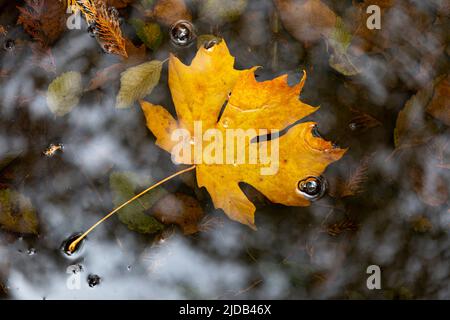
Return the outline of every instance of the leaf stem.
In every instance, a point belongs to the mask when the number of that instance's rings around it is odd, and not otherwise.
[[[179,171],[159,181],[127,201],[114,209],[101,219],[92,226],[85,232],[70,244],[67,250],[72,253],[74,252],[78,244],[92,231],[99,225],[121,209],[135,200],[139,198],[148,192],[166,182],[184,173],[194,170],[197,167],[194,165],[190,167]]]

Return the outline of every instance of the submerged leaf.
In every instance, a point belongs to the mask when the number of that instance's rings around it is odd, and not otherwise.
[[[161,45],[163,37],[160,26],[156,23],[145,23],[144,21],[137,19],[133,19],[130,21],[136,31],[136,33],[140,40],[150,49],[155,50]]]
[[[50,110],[55,114],[59,116],[62,116],[70,112],[79,102],[80,97],[82,93],[82,78],[80,73],[71,71],[64,73],[57,78],[52,81],[48,88],[47,97],[47,103]]]
[[[398,115],[394,132],[394,143],[396,148],[403,146],[412,146],[424,143],[425,142],[432,138],[433,134],[429,124],[425,120],[425,109],[429,102],[433,93],[433,89],[432,84],[430,84],[422,89],[408,101]]]
[[[274,0],[274,1],[282,22],[287,31],[295,38],[300,41],[313,42],[321,39],[323,36],[327,37],[333,30],[336,25],[336,14],[325,4],[319,0],[308,0],[304,1],[288,0]]]
[[[160,78],[162,67],[162,62],[160,61],[154,60],[128,69],[121,74],[121,86],[116,103],[116,108],[126,108],[131,106],[136,101],[143,98],[147,95],[151,93],[154,88],[158,83]]]
[[[66,11],[64,1],[46,0],[25,0],[26,6],[24,7],[17,7],[20,13],[17,23],[23,25],[24,30],[34,39],[41,44],[41,46],[46,47],[55,42],[66,29],[66,17],[65,15]]]
[[[0,226],[4,229],[14,232],[26,234],[38,234],[38,219],[34,209],[29,198],[15,191],[8,189],[0,189]]]
[[[221,0],[205,0],[199,2],[199,15],[201,19],[204,19],[215,24],[221,24],[227,22],[231,22],[239,18],[244,11],[247,6],[247,0],[229,0],[225,1]]]
[[[150,14],[151,17],[155,19],[160,23],[164,25],[169,26],[176,22],[180,20],[184,20],[191,21],[192,17],[190,12],[184,0],[157,0],[156,4]]]
[[[438,79],[436,85],[434,89],[434,93],[428,106],[426,111],[434,117],[438,119],[444,123],[448,126],[450,126],[450,76],[448,75],[442,79]]]
[[[337,17],[335,27],[332,31],[327,38],[327,42],[329,47],[332,51],[329,59],[329,63],[331,67],[342,74],[346,76],[351,76],[355,75],[359,73],[359,71],[352,61],[353,60],[352,56],[348,52],[348,48],[352,40],[352,36],[346,28],[341,18]]]
[[[152,212],[155,217],[164,224],[175,224],[180,227],[185,235],[193,234],[199,231],[199,224],[204,215],[203,210],[198,201],[194,198],[184,194],[178,193],[174,194],[169,194],[159,200],[152,208]]]
[[[120,221],[128,226],[129,229],[140,233],[148,234],[157,232],[163,229],[163,226],[153,217],[144,212],[149,209],[162,197],[167,194],[163,188],[158,188],[146,194],[134,202],[125,207],[118,212],[118,216]],[[152,179],[145,177],[141,177],[132,172],[113,172],[110,177],[110,186],[113,193],[113,202],[116,207],[120,205],[135,196],[137,189],[149,186],[152,184]]]

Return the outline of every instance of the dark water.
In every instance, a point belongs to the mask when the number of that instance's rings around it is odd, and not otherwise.
[[[176,171],[169,155],[155,146],[154,138],[145,125],[144,115],[136,103],[131,109],[118,110],[114,108],[119,80],[103,89],[84,94],[79,105],[63,118],[53,115],[47,107],[45,95],[49,83],[59,74],[72,70],[81,71],[85,86],[97,71],[120,60],[115,56],[104,53],[84,29],[68,31],[51,47],[57,72],[48,72],[30,62],[29,38],[16,23],[18,13],[14,6],[22,1],[0,1],[0,24],[9,27],[7,36],[0,37],[2,44],[10,38],[21,44],[10,50],[2,49],[0,55],[0,69],[9,73],[0,79],[0,159],[13,155],[14,160],[0,172],[0,185],[11,187],[30,198],[39,218],[39,234],[28,236],[0,230],[0,297],[7,299],[64,299],[231,298],[294,299],[317,298],[433,298],[450,299],[450,243],[449,234],[450,218],[448,197],[437,205],[428,205],[417,193],[411,178],[411,168],[422,167],[419,179],[431,194],[442,192],[435,184],[450,185],[450,170],[438,168],[439,153],[448,164],[450,148],[437,148],[449,142],[449,129],[437,119],[430,119],[436,129],[431,141],[395,153],[393,133],[398,113],[418,90],[449,70],[448,42],[449,16],[441,16],[437,24],[436,2],[409,1],[411,5],[434,21],[431,28],[422,30],[408,19],[409,12],[398,10],[390,15],[386,27],[395,40],[385,51],[361,55],[358,62],[365,67],[358,76],[346,77],[330,68],[326,42],[300,43],[281,27],[275,35],[272,30],[275,9],[271,1],[250,1],[245,12],[234,22],[215,25],[198,18],[195,3],[191,2],[194,23],[198,34],[214,33],[225,38],[239,70],[260,64],[259,77],[262,81],[288,72],[293,82],[298,81],[302,69],[308,70],[308,78],[301,99],[322,109],[309,118],[318,122],[321,135],[350,149],[342,160],[331,165],[324,174],[332,188],[366,162],[367,177],[358,195],[340,198],[328,195],[306,208],[286,207],[270,203],[250,187],[243,186],[257,205],[256,218],[257,232],[231,221],[219,210],[215,210],[205,190],[194,190],[177,178],[163,186],[170,192],[180,191],[197,197],[208,215],[216,221],[209,230],[186,236],[170,228],[161,235],[147,236],[134,233],[113,217],[91,234],[79,252],[69,257],[61,251],[61,243],[74,233],[87,229],[113,207],[108,178],[113,171],[130,171],[160,179]],[[163,27],[164,39],[161,47],[147,56],[164,61],[172,51],[188,63],[196,51],[195,46],[177,47],[170,43],[167,27]],[[148,99],[173,109],[167,84],[167,64],[165,64],[159,84]],[[366,268],[377,264],[381,269],[381,290],[368,290]],[[324,1],[343,17],[352,6],[351,1]],[[442,42],[443,50],[433,63],[421,64],[432,50],[433,40]],[[379,125],[369,128],[354,118],[363,112],[378,120]],[[50,144],[63,144],[64,148],[52,157],[42,155]],[[67,284],[75,273],[80,276],[80,290],[70,290]],[[124,18],[136,15],[136,9],[130,7],[119,12]],[[417,226],[419,218],[428,223],[424,231]],[[125,24],[126,35],[133,34]]]

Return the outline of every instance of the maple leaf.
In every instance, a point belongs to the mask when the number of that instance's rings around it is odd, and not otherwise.
[[[175,129],[183,128],[194,134],[194,121],[201,121],[204,129],[214,128],[225,134],[226,129],[257,129],[278,130],[283,132],[280,136],[252,141],[257,138],[256,132],[248,137],[245,144],[245,150],[249,150],[251,143],[270,148],[274,142],[279,142],[279,168],[275,175],[261,175],[262,164],[218,164],[207,157],[195,166],[198,186],[207,188],[216,208],[221,208],[231,218],[255,229],[254,218],[255,207],[240,188],[239,183],[246,183],[251,185],[273,202],[291,206],[307,206],[311,203],[297,191],[298,181],[311,176],[319,176],[330,163],[341,158],[346,150],[340,149],[320,138],[313,136],[312,131],[316,124],[312,122],[297,123],[298,120],[312,113],[318,109],[301,102],[299,96],[305,82],[306,76],[296,85],[288,86],[286,74],[269,81],[257,82],[254,73],[256,68],[239,71],[233,68],[234,59],[230,54],[224,40],[208,49],[201,46],[190,66],[185,65],[172,54],[169,59],[169,85],[178,117],[176,121],[164,107],[143,101],[141,105],[146,117],[148,127],[157,139],[156,143],[170,153],[175,143],[171,138],[171,134]],[[194,139],[193,149],[202,143],[206,149],[208,144]],[[227,103],[222,113],[223,103]]]

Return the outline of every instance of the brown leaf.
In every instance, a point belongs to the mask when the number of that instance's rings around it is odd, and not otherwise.
[[[397,118],[396,125],[394,132],[394,142],[396,149],[420,145],[430,140],[434,136],[433,128],[430,123],[426,121],[425,114],[425,110],[432,96],[433,92],[432,84],[430,84],[418,91],[416,95],[412,96],[406,103],[403,109],[399,113]]]
[[[336,24],[336,14],[325,4],[319,0],[274,0],[275,4],[280,16],[282,22],[286,30],[295,38],[300,41],[311,42],[319,40],[324,36],[328,36],[332,31]]]
[[[24,7],[17,7],[20,13],[17,23],[23,25],[24,30],[35,40],[45,47],[50,45],[56,41],[65,30],[66,26],[66,19],[65,15],[66,11],[64,2],[52,0],[25,0],[26,6]]]
[[[423,216],[418,216],[420,217],[415,217],[411,222],[411,224],[413,228],[414,231],[420,233],[424,233],[429,231],[432,229],[432,225],[429,219]]]
[[[156,19],[160,23],[169,26],[176,22],[180,20],[185,20],[192,21],[192,16],[189,10],[186,5],[184,0],[158,0],[152,11],[146,14]]]
[[[117,9],[121,9],[126,7],[134,1],[135,0],[107,0],[106,2],[108,7],[114,7]]]
[[[414,190],[417,194],[421,200],[423,202],[431,206],[439,206],[447,202],[449,198],[449,187],[443,175],[439,174],[439,170],[429,170],[426,172],[422,167],[414,166],[409,169],[409,176]]]
[[[368,175],[368,170],[371,156],[367,156],[362,159],[357,167],[348,176],[345,181],[338,181],[330,187],[329,193],[332,197],[339,198],[356,195],[362,192],[364,183],[367,181]]]
[[[353,116],[350,121],[349,123],[349,127],[352,131],[356,131],[363,132],[369,129],[382,125],[382,123],[370,115],[359,110],[351,108],[350,110]]]
[[[333,224],[331,224],[326,227],[326,231],[329,235],[334,237],[339,235],[343,233],[344,232],[354,232],[358,230],[359,226],[356,222],[348,218],[346,219],[341,221]]]
[[[434,118],[438,119],[444,123],[448,126],[450,126],[450,76],[448,75],[436,84],[432,98],[426,109],[427,113],[431,114]]]
[[[153,216],[163,223],[166,224],[175,224],[180,227],[185,235],[193,234],[199,231],[199,221],[204,217],[204,212],[198,201],[194,197],[179,193],[168,194],[157,202],[151,209]]]

